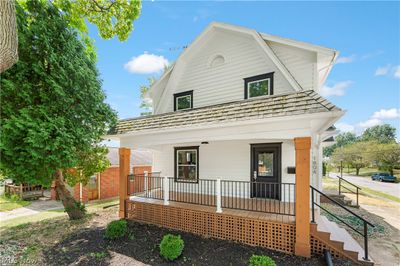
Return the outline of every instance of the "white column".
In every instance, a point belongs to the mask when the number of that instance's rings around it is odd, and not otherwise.
[[[163,189],[164,201],[164,205],[169,205],[169,181],[167,176],[166,175],[163,179]]]
[[[147,192],[148,190],[148,171],[144,171],[144,191]]]
[[[216,204],[217,208],[216,212],[218,213],[222,213],[221,200],[221,179],[217,179],[216,182]]]

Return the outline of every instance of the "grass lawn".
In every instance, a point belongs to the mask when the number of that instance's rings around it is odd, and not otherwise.
[[[20,200],[14,200],[1,196],[0,199],[0,212],[9,211],[18,208],[30,205],[31,203],[30,201]]]
[[[26,224],[43,221],[49,219],[62,217],[66,218],[68,217],[64,210],[60,209],[61,210],[55,210],[45,211],[34,215],[19,217],[1,222],[0,225],[0,231],[9,228],[18,226],[22,226]],[[86,208],[88,213],[94,213],[103,210],[103,207],[116,204],[120,201],[113,199],[109,200],[99,201],[87,204]]]

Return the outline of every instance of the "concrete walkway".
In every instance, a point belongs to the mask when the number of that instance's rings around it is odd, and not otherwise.
[[[4,212],[0,212],[0,223],[4,221],[20,217],[29,216],[42,212],[52,210],[63,209],[63,205],[60,201],[48,200],[43,200],[39,199],[39,200],[32,201],[32,203],[28,206],[19,208],[9,211]]]

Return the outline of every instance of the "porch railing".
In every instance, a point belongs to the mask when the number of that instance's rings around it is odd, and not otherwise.
[[[222,208],[238,209],[245,210],[271,213],[274,214],[281,214],[295,216],[295,207],[294,203],[295,195],[295,183],[281,183],[259,182],[238,181],[222,180],[221,182]]]
[[[338,185],[338,192],[340,196],[343,193],[351,193],[356,195],[356,206],[359,206],[359,190],[362,190],[362,188],[358,186],[339,176],[337,176],[338,180],[339,180]],[[346,186],[350,186],[352,188],[350,188]],[[342,191],[345,190],[345,192]]]
[[[295,216],[295,183],[277,183],[261,182],[239,181],[215,179],[200,179],[195,182],[185,182],[176,180],[172,177],[161,177],[159,173],[147,173],[149,174],[131,175],[128,179],[128,195],[161,200],[167,205],[169,201],[216,207],[216,212],[222,212],[222,208],[252,211],[291,216]]]
[[[339,202],[333,199],[324,193],[310,185],[311,191],[312,213],[312,222],[315,223],[315,206],[316,206],[323,210],[348,227],[364,238],[364,255],[363,259],[367,261],[369,260],[368,253],[368,226],[375,227],[374,225]],[[355,219],[362,224],[363,228],[362,230],[351,224],[340,217],[336,214],[333,213],[326,208],[322,206],[316,201],[317,195],[322,196],[329,200],[333,204],[339,207],[344,210],[348,213],[352,215],[351,217]]]

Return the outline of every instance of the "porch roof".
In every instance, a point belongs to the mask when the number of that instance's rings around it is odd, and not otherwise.
[[[115,135],[148,130],[178,128],[189,127],[193,125],[208,124],[216,124],[226,122],[238,121],[274,117],[280,117],[316,113],[335,111],[342,111],[337,107],[314,91],[308,90],[283,95],[269,96],[209,106],[160,114],[137,118],[124,119],[119,121],[116,126],[109,131],[107,135]]]

